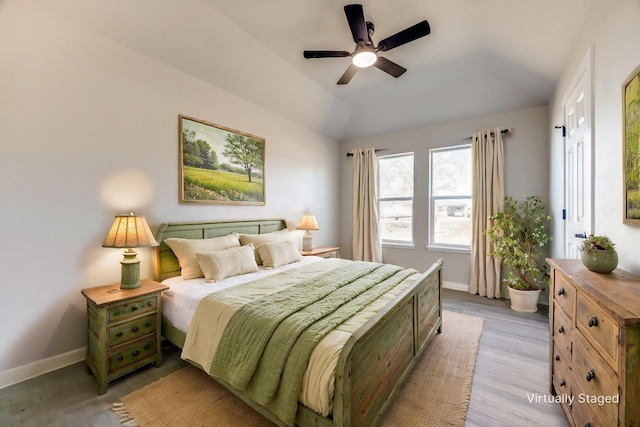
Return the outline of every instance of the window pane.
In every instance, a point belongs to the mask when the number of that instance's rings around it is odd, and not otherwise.
[[[406,241],[411,243],[412,239],[412,201],[379,201],[380,228],[382,240]]]
[[[446,199],[444,200],[435,200],[434,205],[433,244],[438,245],[463,245],[470,246],[471,242],[471,199]]]
[[[432,151],[432,196],[471,195],[471,156],[470,149],[467,145],[464,149],[454,149],[438,151],[436,150]]]
[[[413,154],[408,155],[379,158],[378,163],[379,185],[379,198],[402,197],[413,197],[413,178],[414,180]]]

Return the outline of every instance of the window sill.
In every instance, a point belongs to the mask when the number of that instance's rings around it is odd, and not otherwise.
[[[470,248],[458,248],[450,247],[436,246],[432,246],[428,245],[427,250],[440,252],[459,253],[463,253],[470,254]]]
[[[413,243],[405,243],[393,242],[395,243],[387,242],[383,242],[382,244],[383,248],[388,248],[409,249],[414,249],[415,247]]]

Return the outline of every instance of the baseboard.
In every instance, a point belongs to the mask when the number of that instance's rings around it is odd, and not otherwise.
[[[64,367],[81,361],[85,359],[86,351],[84,347],[48,358],[40,360],[21,366],[0,372],[0,389],[4,388],[9,386],[38,376]]]
[[[447,281],[443,281],[442,286],[444,288],[458,291],[469,292],[469,285],[467,284],[458,283],[454,282]]]

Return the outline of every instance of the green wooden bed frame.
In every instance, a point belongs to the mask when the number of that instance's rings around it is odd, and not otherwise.
[[[333,413],[328,417],[323,417],[300,403],[295,423],[300,426],[339,427],[376,425],[389,406],[420,356],[435,335],[442,330],[442,258],[436,262],[414,283],[356,331],[345,344],[338,361],[336,371]],[[165,223],[160,226],[156,234],[157,243],[154,280],[160,281],[180,274],[179,265],[173,253],[164,242],[165,238],[175,237],[201,239],[221,236],[233,232],[251,234],[261,234],[288,228],[285,220],[253,220]],[[183,348],[186,335],[163,318],[162,327],[163,336],[178,347]],[[239,391],[227,384],[221,383],[227,388],[260,413],[276,424],[283,425],[281,421],[263,407],[253,402]]]

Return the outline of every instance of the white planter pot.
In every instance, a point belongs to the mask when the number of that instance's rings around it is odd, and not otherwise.
[[[515,290],[517,289],[508,288],[508,290],[511,302],[511,309],[517,312],[521,312],[532,313],[536,312],[538,309],[537,305],[540,293],[540,290],[531,291]]]

